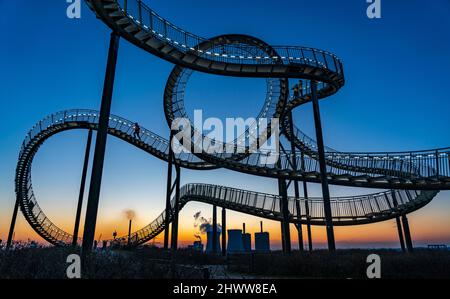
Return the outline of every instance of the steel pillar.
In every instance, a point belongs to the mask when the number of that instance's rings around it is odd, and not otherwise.
[[[167,250],[169,249],[169,244],[170,224],[170,219],[172,210],[171,203],[172,188],[172,184],[173,158],[172,160],[173,156],[172,143],[173,135],[171,132],[169,143],[169,152],[167,180],[166,198],[165,219],[164,245],[164,249]]]
[[[13,240],[15,227],[18,213],[19,207],[19,200],[17,197],[14,208],[9,232],[7,242],[6,248],[10,250]]]
[[[406,249],[407,247],[408,252],[412,253],[414,250],[411,236],[408,218],[407,217],[406,215],[403,215],[402,218],[403,229],[405,237]]]
[[[304,250],[304,243],[302,227],[301,219],[301,215],[300,198],[299,200],[296,194],[296,212],[298,216],[299,214],[299,220],[297,226],[298,237],[298,241],[299,251],[303,252]],[[297,183],[298,185],[298,182]]]
[[[86,181],[87,174],[88,170],[90,155],[93,131],[89,130],[86,147],[83,168],[78,201],[77,209],[76,213],[74,229],[72,245],[74,247],[76,247],[78,243],[78,238],[80,222],[82,210]]]
[[[321,121],[320,109],[317,94],[317,81],[311,81],[311,91],[314,114],[314,117],[317,143],[319,160],[321,177],[322,188],[322,192],[324,207],[324,212],[326,223],[326,227],[328,243],[328,249],[331,251],[336,251],[334,232],[332,214],[329,189],[327,175],[327,167],[325,159],[325,150],[324,146],[322,126]]]
[[[179,218],[179,214],[180,192],[180,187],[181,173],[181,169],[177,164],[176,166],[176,172],[177,176],[176,181],[176,188],[174,212],[172,226],[172,231],[171,246],[172,250],[177,250],[178,248],[178,238]]]
[[[101,106],[100,111],[99,122],[94,155],[89,193],[86,214],[82,248],[83,255],[88,254],[92,251],[93,247],[96,226],[99,200],[100,195],[104,160],[106,148],[107,136],[110,115],[111,105],[113,93],[116,68],[120,37],[114,32],[111,33],[107,66],[106,71]]]
[[[226,219],[226,209],[224,208],[222,208],[222,219],[221,223],[222,227],[222,255],[225,256],[226,256],[226,244],[227,246],[226,238],[227,234]]]
[[[398,215],[396,218],[397,229],[398,231],[401,248],[403,252],[406,252],[406,248],[403,230],[402,226],[401,219]],[[398,206],[398,202],[395,190],[391,190],[391,193],[394,206],[396,209]]]
[[[399,239],[402,251],[402,252],[406,252],[406,248],[403,234],[403,230],[400,217],[396,217],[397,230],[398,230]]]
[[[313,250],[312,233],[310,219],[309,199],[307,182],[303,180],[303,190],[305,201],[305,212],[307,219],[307,226],[308,244],[308,248],[311,253]],[[302,151],[301,156],[301,167],[302,171],[305,171],[305,161],[304,154]]]
[[[282,230],[282,234],[283,252],[288,254],[291,253],[291,249],[290,226],[290,216],[288,204],[287,187],[285,179],[279,179],[279,193],[281,197],[280,204],[280,210],[282,214],[283,219],[281,224]]]
[[[212,250],[213,254],[217,254],[218,251],[217,244],[218,239],[217,238],[218,227],[217,224],[217,206],[215,205],[213,205],[213,218],[212,237]]]
[[[300,251],[304,251],[304,244],[302,226],[301,218],[300,193],[299,188],[299,184],[298,180],[294,180],[294,190],[296,201],[296,212],[298,219],[297,227],[298,237],[299,249]],[[292,157],[291,157],[293,169],[295,171],[299,170],[298,169],[296,150],[296,148],[294,142],[295,141],[291,141],[291,151]],[[290,129],[293,135],[294,130],[293,117],[292,112],[291,111],[289,114],[289,123]]]

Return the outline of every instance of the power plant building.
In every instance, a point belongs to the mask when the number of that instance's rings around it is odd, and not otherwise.
[[[207,232],[207,240],[206,253],[213,253],[213,234],[212,230]],[[220,240],[221,232],[219,231],[217,231],[216,244],[216,252],[220,252]]]
[[[228,239],[227,250],[228,254],[235,254],[244,253],[245,251],[244,245],[243,242],[243,237],[242,230],[236,230],[238,229],[234,230],[228,230]]]
[[[270,236],[268,232],[264,232],[263,227],[263,223],[262,220],[260,225],[261,227],[261,232],[259,233],[255,233],[255,251],[258,253],[266,253],[270,252]]]
[[[255,233],[255,251],[259,253],[266,253],[270,252],[270,236],[268,232],[262,232],[258,233]]]
[[[243,244],[244,248],[244,251],[248,253],[252,251],[251,236],[251,234],[246,233],[242,235]]]

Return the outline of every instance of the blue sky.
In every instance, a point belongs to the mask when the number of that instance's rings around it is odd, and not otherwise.
[[[328,146],[345,151],[395,151],[437,148],[450,146],[449,116],[450,106],[448,91],[450,60],[450,0],[382,1],[382,20],[369,20],[365,12],[367,5],[365,0],[336,1],[332,0],[305,1],[295,0],[230,0],[225,3],[206,1],[155,0],[146,2],[160,14],[184,29],[205,37],[210,37],[227,33],[242,33],[256,36],[273,45],[304,45],[332,51],[344,60],[347,84],[337,95],[321,102],[325,141]],[[5,237],[14,199],[14,174],[16,160],[23,137],[32,125],[52,112],[73,108],[98,109],[102,90],[109,32],[107,27],[97,19],[83,2],[81,20],[69,20],[65,13],[67,5],[64,0],[18,0],[0,2],[0,9],[7,13],[0,20],[0,26],[4,28],[0,50],[0,116],[3,122],[0,130],[0,239]],[[128,208],[136,209],[141,223],[148,223],[163,210],[165,189],[165,164],[110,137],[106,159],[105,174],[99,218],[100,224],[122,223],[121,211]],[[168,134],[162,103],[165,82],[173,66],[121,40],[112,113],[138,121],[145,127],[164,136]],[[39,202],[55,222],[63,226],[74,214],[82,163],[86,132],[69,132],[55,137],[43,146],[33,166],[33,181]],[[190,110],[202,108],[207,116],[223,117],[247,117],[257,114],[264,97],[265,85],[263,80],[230,78],[195,73],[188,86],[186,106]],[[222,171],[211,172],[184,172],[183,183],[196,182],[220,184],[267,192],[276,193],[276,181]],[[442,242],[450,242],[450,226],[446,219],[450,208],[448,193],[443,192],[430,206],[412,216],[413,232],[428,221],[449,227],[442,235]],[[295,110],[296,125],[314,137],[311,107],[307,105]],[[182,215],[188,226],[194,213],[200,209],[208,216],[210,207],[199,204],[190,204]],[[374,191],[348,188],[332,188],[332,195],[343,195],[369,193]],[[33,238],[22,218],[18,225]],[[258,227],[258,219],[248,217],[250,226]],[[318,186],[312,186],[313,195],[321,195]],[[235,214],[236,226],[242,215]],[[119,230],[125,225],[117,224]]]

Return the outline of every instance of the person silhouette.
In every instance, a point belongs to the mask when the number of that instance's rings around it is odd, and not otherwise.
[[[133,137],[140,140],[141,142],[141,129],[139,124],[137,123],[135,123],[133,128],[134,130]]]
[[[292,89],[293,91],[293,95],[294,99],[295,99],[299,98],[300,94],[299,91],[299,87],[297,83]]]
[[[299,92],[302,98],[304,95],[303,80],[299,80],[298,86]]]

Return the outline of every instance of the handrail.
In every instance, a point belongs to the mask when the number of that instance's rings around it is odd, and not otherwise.
[[[280,60],[289,63],[300,62],[324,68],[331,69],[330,65],[336,67],[332,70],[338,73],[342,73],[342,61],[333,53],[326,51],[309,47],[289,46],[278,46],[272,47],[281,55],[273,56],[244,55],[242,52],[248,52],[248,47],[241,45],[239,47],[218,45],[215,51],[204,51],[198,48],[199,45],[209,40],[181,29],[162,17],[143,2],[139,0],[115,0],[122,12],[143,28],[150,31],[161,39],[170,44],[179,50],[186,53],[193,50],[198,56],[205,56],[209,59],[216,61],[222,62],[242,64],[278,64]],[[319,61],[317,57],[324,59]],[[326,59],[330,59],[329,63]]]

